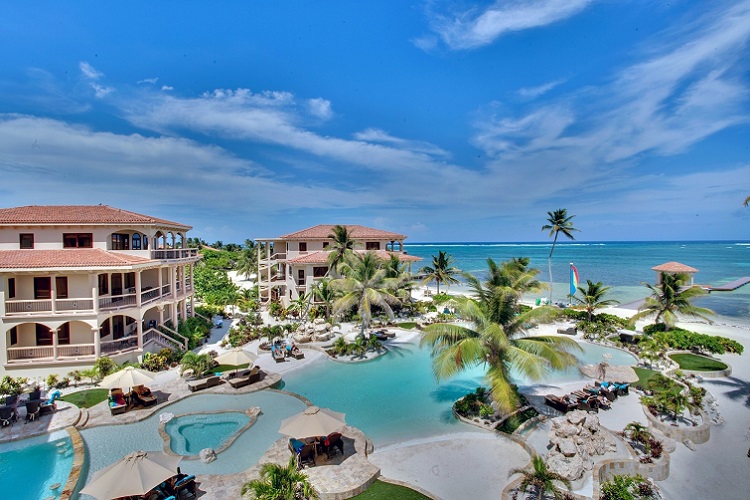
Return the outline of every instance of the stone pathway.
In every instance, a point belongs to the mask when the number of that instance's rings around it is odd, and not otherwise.
[[[63,401],[56,401],[57,409],[54,413],[40,416],[34,421],[25,421],[26,411],[23,404],[19,404],[18,411],[19,415],[18,420],[14,422],[12,426],[0,429],[0,443],[22,439],[46,433],[62,430],[70,426],[74,426],[79,420],[81,416],[81,412],[76,406]]]

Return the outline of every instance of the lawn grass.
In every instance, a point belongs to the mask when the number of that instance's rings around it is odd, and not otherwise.
[[[108,389],[98,388],[94,389],[91,389],[80,391],[65,395],[60,398],[63,401],[71,403],[81,408],[89,408],[107,399],[108,395]]]
[[[658,371],[637,367],[632,367],[640,379],[634,384],[635,386],[648,387],[648,381],[653,377],[659,373]]]
[[[497,426],[496,430],[509,434],[511,434],[526,421],[539,415],[539,413],[533,408],[528,408],[522,412],[514,414],[503,421],[501,425]]]
[[[385,482],[377,479],[368,489],[352,498],[359,500],[417,500],[428,499],[430,498],[416,491],[406,487]]]
[[[680,354],[673,354],[668,357],[678,363],[681,369],[700,371],[719,371],[727,369],[727,365],[722,362],[705,357],[688,353],[684,353]]]
[[[403,322],[396,324],[397,327],[405,329],[412,329],[416,328],[417,324],[416,322]]]

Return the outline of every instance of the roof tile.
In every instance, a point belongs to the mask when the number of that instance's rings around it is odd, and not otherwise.
[[[330,252],[326,251],[317,251],[311,253],[287,260],[287,263],[298,264],[327,264]],[[379,258],[385,260],[390,259],[390,255],[398,255],[400,262],[417,262],[422,260],[422,258],[402,253],[379,250],[380,251],[374,251]],[[363,251],[356,251],[359,253],[366,253]]]
[[[109,252],[101,249],[58,249],[56,250],[0,250],[0,271],[8,269],[54,268],[116,267],[126,267],[132,265],[158,261],[122,253]]]
[[[107,205],[73,205],[51,206],[32,205],[26,206],[0,209],[0,225],[29,224],[143,224],[150,225],[154,224],[172,226],[188,229],[192,227],[183,224],[112,207]]]
[[[658,266],[652,267],[652,270],[659,272],[676,273],[695,273],[699,271],[698,269],[676,262],[667,262],[669,263],[662,264]]]
[[[352,238],[356,240],[371,239],[386,239],[400,240],[407,239],[405,235],[367,227],[359,225],[344,225],[348,230]],[[306,239],[328,239],[335,225],[326,224],[318,225],[279,237],[279,239],[287,240]]]

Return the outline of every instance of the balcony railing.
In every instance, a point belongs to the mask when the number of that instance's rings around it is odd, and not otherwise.
[[[151,250],[152,259],[163,260],[190,259],[198,256],[198,249],[194,248],[189,248],[185,249],[161,249]]]
[[[52,300],[8,300],[6,303],[6,315],[19,314],[23,314],[43,312],[50,312],[52,309]]]
[[[8,362],[30,361],[40,359],[53,359],[53,346],[30,346],[28,347],[11,347],[7,348],[7,356]]]
[[[73,357],[73,358],[85,356],[93,356],[95,353],[95,346],[92,342],[91,344],[59,345],[57,348],[57,354],[58,358],[68,358]]]
[[[102,310],[108,310],[119,309],[135,305],[137,301],[135,293],[120,295],[99,298],[99,308]]]
[[[68,312],[73,311],[89,311],[93,309],[93,299],[60,299],[55,301],[56,310]]]
[[[105,355],[137,348],[137,336],[131,336],[115,340],[107,341],[100,342],[100,351],[102,355]]]

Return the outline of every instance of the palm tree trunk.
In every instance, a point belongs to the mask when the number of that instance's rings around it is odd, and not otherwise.
[[[551,305],[552,301],[553,279],[552,276],[552,261],[551,256],[548,260],[549,277],[550,281],[549,286],[549,302]]]

